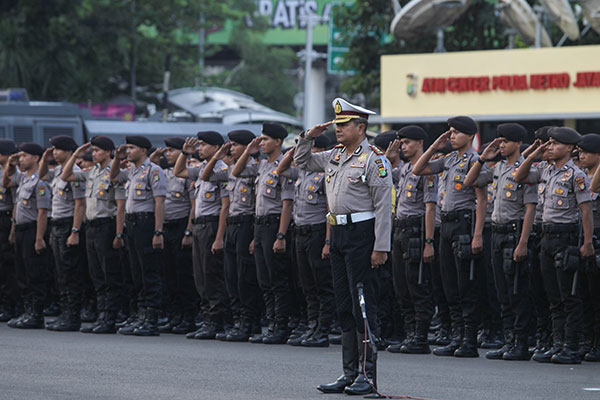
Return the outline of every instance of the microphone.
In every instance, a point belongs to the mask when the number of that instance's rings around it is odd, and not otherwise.
[[[366,309],[363,288],[364,287],[362,282],[358,282],[356,286],[358,291],[358,295],[359,305],[361,309],[362,316],[364,320],[367,320]]]

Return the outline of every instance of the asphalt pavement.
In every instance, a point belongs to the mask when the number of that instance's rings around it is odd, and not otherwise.
[[[149,338],[73,333],[12,329],[0,323],[0,399],[95,399],[281,399],[309,399],[332,400],[346,398],[346,395],[324,395],[315,390],[318,384],[335,380],[341,373],[341,346],[317,349],[277,345],[188,340],[181,336],[168,334]],[[533,361],[525,362],[492,361],[484,358],[484,351],[480,351],[481,357],[477,359],[442,358],[431,355],[403,355],[381,352],[378,365],[379,389],[386,394],[409,395],[431,399],[483,400],[532,399],[600,399],[600,363],[584,363],[576,366],[542,365]]]

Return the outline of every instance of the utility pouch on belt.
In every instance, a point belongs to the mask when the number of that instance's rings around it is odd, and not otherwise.
[[[471,247],[471,239],[470,235],[458,235],[457,240],[453,244],[453,250],[456,257],[462,260],[469,260],[473,258]]]
[[[421,238],[410,238],[408,241],[408,245],[407,252],[404,253],[404,260],[412,262],[416,262],[420,261],[422,254]]]
[[[556,267],[561,268],[566,272],[571,271],[573,272],[578,270],[580,266],[580,249],[576,246],[568,246],[562,253],[562,260],[557,260],[555,256],[555,260],[557,263]]]
[[[514,249],[512,248],[504,248],[503,251],[503,272],[508,275],[513,275],[514,273],[514,264],[513,257]]]

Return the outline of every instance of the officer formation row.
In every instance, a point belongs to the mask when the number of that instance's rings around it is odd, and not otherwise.
[[[390,352],[429,354],[430,343],[438,345],[432,352],[439,356],[478,357],[477,347],[496,348],[485,355],[489,359],[530,360],[568,364],[600,360],[600,300],[594,288],[600,278],[595,252],[600,219],[596,190],[600,192],[600,136],[561,127],[540,127],[533,145],[523,146],[528,131],[516,123],[499,124],[496,138],[478,155],[471,146],[478,127],[470,117],[450,117],[447,130],[424,152],[428,134],[417,125],[378,135],[373,146],[365,139],[348,152],[341,139],[347,127],[361,122],[365,129],[370,112],[336,98],[336,136],[340,143],[330,150],[329,140],[321,134],[331,122],[301,133],[297,146],[282,154],[281,144],[288,132],[278,124],[264,124],[260,138],[245,130],[229,132],[227,143],[218,132],[199,132],[196,138],[167,138],[164,147],[150,152],[151,142],[143,136],[127,136],[125,145],[116,148],[111,139],[98,135],[80,147],[68,136],[55,136],[47,150],[32,142],[16,146],[11,140],[0,140],[1,185],[0,190],[0,319],[13,328],[152,336],[164,332],[187,334],[187,338],[328,347],[331,332],[342,333],[344,378],[319,390],[339,392],[357,380],[357,351],[364,360],[370,356],[362,353],[362,319],[356,296],[356,283],[363,283],[369,323]],[[60,316],[46,325],[43,314],[54,301],[60,305]],[[95,303],[96,318],[92,325],[82,325],[82,309],[88,311],[88,303]],[[369,265],[348,255],[367,254]],[[332,261],[345,257],[340,267]],[[366,239],[372,246],[361,248]]]

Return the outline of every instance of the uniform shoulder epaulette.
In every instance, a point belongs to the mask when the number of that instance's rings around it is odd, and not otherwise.
[[[369,145],[369,148],[377,155],[383,155],[386,153],[381,150],[381,149],[376,146],[372,145]]]
[[[452,153],[447,153],[445,156],[446,158],[450,156]]]
[[[339,144],[334,147],[335,148],[342,148],[345,146],[343,144]]]

